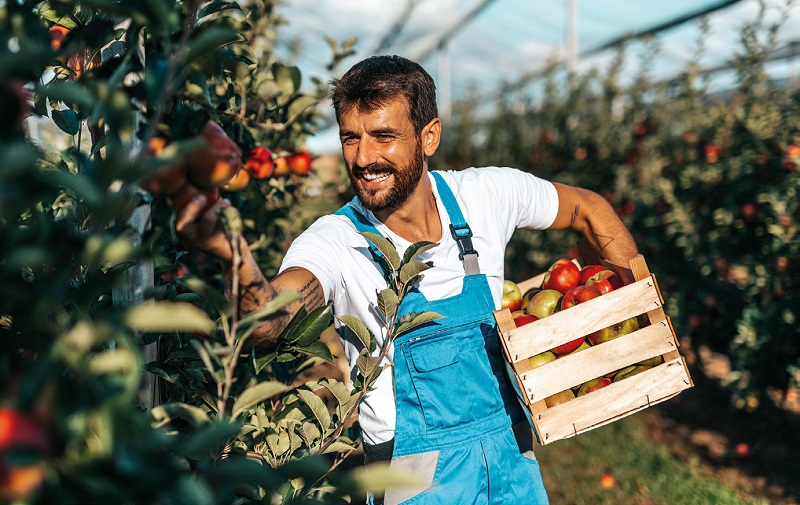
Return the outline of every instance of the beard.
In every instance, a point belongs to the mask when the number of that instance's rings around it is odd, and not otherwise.
[[[392,164],[386,163],[373,163],[364,167],[354,165],[348,172],[352,187],[363,206],[374,213],[378,212],[396,210],[405,203],[416,188],[424,172],[424,156],[421,147],[416,149],[413,156],[408,165],[399,168]],[[394,183],[389,189],[369,190],[359,184],[359,176],[365,173],[388,173],[394,175]]]

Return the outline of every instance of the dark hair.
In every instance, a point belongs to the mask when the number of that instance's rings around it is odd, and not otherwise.
[[[438,116],[434,79],[418,64],[400,56],[383,55],[370,57],[354,65],[339,79],[331,80],[332,88],[330,94],[338,121],[342,113],[356,107],[369,111],[374,110],[401,96],[405,97],[408,106],[409,116],[416,133],[420,133],[425,125]]]

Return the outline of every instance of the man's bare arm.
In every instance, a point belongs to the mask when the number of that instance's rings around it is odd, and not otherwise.
[[[239,315],[244,315],[262,308],[282,291],[287,290],[299,291],[303,298],[286,307],[284,314],[268,321],[253,333],[251,337],[253,344],[262,349],[270,349],[275,347],[279,335],[304,303],[309,312],[326,304],[321,284],[310,271],[300,268],[290,268],[283,272],[270,282],[265,277],[248,248],[243,236],[238,244],[241,255],[241,262],[238,270],[239,292]],[[230,206],[230,201],[220,200],[206,211],[202,211],[206,202],[204,196],[198,196],[179,212],[175,227],[178,234],[187,245],[204,251],[217,257],[222,261],[225,272],[226,295],[230,295],[233,282],[232,250],[220,216],[223,209]]]
[[[631,259],[638,254],[636,245],[628,229],[607,201],[596,193],[585,189],[554,183],[559,197],[559,209],[556,219],[549,229],[572,229],[582,234],[602,257],[614,263],[625,264]]]

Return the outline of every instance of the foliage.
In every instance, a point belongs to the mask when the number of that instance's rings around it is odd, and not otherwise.
[[[301,71],[277,61],[271,52],[280,20],[269,0],[248,2],[147,0],[124,2],[11,0],[0,7],[0,136],[0,297],[0,377],[2,405],[33,418],[45,443],[16,448],[15,438],[0,440],[0,500],[40,503],[343,503],[369,489],[383,487],[397,478],[383,472],[342,472],[337,468],[358,443],[345,424],[358,398],[339,381],[298,382],[299,374],[332,355],[318,337],[331,323],[330,307],[298,313],[280,337],[279,349],[265,355],[247,344],[255,327],[279,313],[297,295],[285,293],[260,311],[240,318],[234,311],[236,292],[223,297],[221,266],[200,253],[185,250],[172,233],[174,213],[164,198],[151,196],[136,186],[142,177],[160,171],[197,146],[197,135],[209,120],[218,123],[245,154],[254,146],[267,145],[281,157],[304,149],[304,137],[314,131],[318,96],[300,93]],[[297,227],[336,200],[299,210],[326,186],[319,181],[292,173],[251,183],[242,193],[222,193],[244,208],[255,208],[245,222],[226,214],[230,236],[247,235],[268,275]],[[176,147],[159,157],[144,156],[143,148],[155,135],[169,140]],[[144,384],[156,377],[161,385],[154,393],[167,401],[153,402]],[[336,402],[333,415],[319,394],[329,390]]]
[[[800,382],[800,351],[797,318],[798,251],[800,132],[797,91],[788,83],[769,82],[766,66],[780,26],[765,22],[767,6],[763,4],[760,14],[741,28],[740,46],[732,58],[735,88],[724,91],[712,90],[698,63],[704,50],[702,37],[684,72],[667,82],[654,82],[649,71],[660,50],[653,41],[645,42],[639,74],[625,82],[620,72],[629,56],[623,46],[605,72],[593,71],[577,77],[572,90],[562,85],[554,73],[546,77],[537,100],[522,92],[501,89],[496,112],[481,118],[474,99],[456,105],[451,136],[445,133],[438,163],[452,168],[487,165],[514,166],[552,180],[592,189],[605,197],[631,229],[639,247],[668,299],[666,306],[680,334],[689,334],[694,346],[707,345],[730,356],[733,369],[728,381],[733,385],[732,399],[737,407],[753,409],[767,390],[786,391]],[[520,230],[508,245],[507,277],[519,281],[542,271],[557,257],[577,255],[574,234]]]

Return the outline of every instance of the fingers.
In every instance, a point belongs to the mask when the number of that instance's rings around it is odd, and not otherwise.
[[[175,227],[177,232],[180,234],[188,228],[192,224],[196,222],[202,213],[207,201],[207,197],[201,194],[197,194],[189,200],[189,201],[183,208],[178,211]]]

